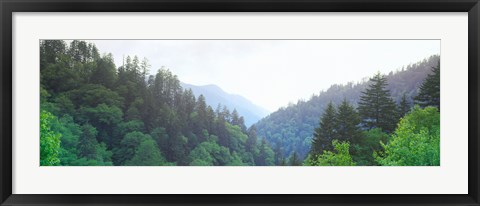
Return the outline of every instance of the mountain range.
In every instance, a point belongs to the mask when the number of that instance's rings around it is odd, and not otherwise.
[[[226,106],[232,112],[235,108],[239,114],[244,117],[246,127],[248,127],[257,122],[261,119],[269,114],[270,112],[263,108],[253,103],[249,100],[242,96],[228,93],[221,89],[219,86],[212,84],[200,86],[190,84],[181,82],[181,86],[185,89],[191,89],[197,98],[201,94],[203,94],[206,100],[206,103],[215,109],[219,104]]]

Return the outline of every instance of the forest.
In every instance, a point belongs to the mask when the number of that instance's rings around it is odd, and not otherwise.
[[[126,56],[121,66],[115,65],[112,53],[101,53],[94,44],[83,41],[41,40],[40,45],[40,166],[47,166],[273,166],[332,166],[375,165],[440,165],[440,71],[439,56],[433,56],[422,62],[409,66],[401,71],[387,75],[377,73],[367,81],[354,85],[334,85],[328,90],[312,97],[308,102],[300,101],[295,105],[280,109],[247,128],[243,116],[234,108],[231,112],[225,105],[210,106],[203,95],[195,96],[191,89],[183,88],[178,77],[168,69],[162,67],[154,74],[150,74],[151,67],[147,58]],[[395,79],[400,77],[415,81],[398,86]],[[316,112],[301,109],[305,105]],[[332,88],[343,89],[343,92],[334,92]]]

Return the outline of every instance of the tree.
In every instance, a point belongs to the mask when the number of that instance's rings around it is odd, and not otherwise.
[[[119,139],[113,137],[113,133],[115,129],[121,121],[123,116],[122,112],[118,107],[114,106],[109,106],[102,103],[94,108],[86,107],[79,110],[82,118],[81,118],[83,122],[88,123],[95,127],[98,131],[98,140],[106,143],[108,148],[111,149],[114,145],[118,143]]]
[[[240,126],[240,122],[239,115],[236,109],[234,109],[231,115],[231,122],[229,122],[233,125],[237,125]]]
[[[257,126],[253,125],[249,127],[248,132],[248,138],[246,144],[246,151],[247,151],[252,153],[256,147],[257,141],[256,127]]]
[[[417,106],[403,118],[401,120],[390,141],[386,144],[382,143],[382,147],[384,148],[384,152],[378,152],[375,154],[375,158],[379,164],[391,166],[436,166],[440,165],[440,114],[436,107],[427,107],[423,109]]]
[[[61,40],[41,40],[40,43],[40,68],[44,68],[47,64],[54,64],[58,62],[60,58],[65,55],[67,47],[65,42]]]
[[[379,128],[374,128],[374,129],[363,131],[362,137],[359,142],[351,145],[351,152],[353,160],[358,165],[363,166],[378,165],[374,158],[373,153],[375,152],[379,152],[383,151],[383,147],[381,146],[381,142],[388,142],[390,136]]]
[[[233,162],[236,162],[238,166],[238,164],[243,165],[243,163],[239,163],[237,157],[232,156],[228,148],[221,146],[216,143],[212,141],[207,141],[200,144],[194,149],[191,152],[189,157],[190,161],[189,165],[204,166],[213,166],[229,165]]]
[[[281,147],[280,144],[277,143],[275,146],[274,154],[275,160],[275,165],[281,165],[281,162],[284,157],[284,155]]]
[[[335,130],[337,139],[341,141],[346,141],[354,143],[360,141],[361,135],[361,131],[359,127],[361,120],[357,112],[348,102],[345,97],[340,106],[338,106]]]
[[[364,126],[369,129],[376,128],[380,128],[384,131],[388,132],[392,132],[395,128],[396,124],[398,120],[396,106],[394,102],[390,97],[390,92],[386,88],[387,84],[385,76],[377,73],[374,77],[370,79],[370,84],[366,90],[362,92],[362,97],[361,95],[358,109],[363,122]]]
[[[109,54],[104,56],[96,61],[96,68],[95,66],[92,72],[92,76],[90,78],[91,83],[102,85],[112,90],[117,79],[117,75],[115,66],[112,54]]]
[[[113,160],[116,166],[117,165],[123,165],[129,160],[133,158],[136,153],[136,151],[141,142],[142,142],[146,139],[151,138],[150,136],[137,131],[127,133],[121,141],[119,146],[114,148],[113,153]]]
[[[98,133],[96,129],[91,125],[87,123],[87,124],[82,125],[81,130],[82,128],[82,135],[80,136],[79,145],[79,155],[80,157],[84,157],[88,159],[95,159],[97,155],[96,152],[96,148],[98,144],[96,137]]]
[[[423,107],[429,106],[433,106],[438,108],[439,111],[440,109],[440,63],[438,63],[438,66],[432,68],[432,74],[429,74],[424,81],[421,86],[420,86],[418,95],[414,98],[416,103]]]
[[[68,48],[64,41],[41,40],[40,45],[40,59],[41,81],[40,90],[42,111],[49,111],[52,115],[62,117],[58,122],[54,117],[50,123],[50,130],[43,128],[41,140],[41,165],[168,165],[172,164],[183,165],[255,165],[255,160],[261,159],[261,165],[274,165],[275,155],[269,144],[265,141],[258,145],[255,129],[247,131],[244,118],[235,109],[232,114],[225,106],[220,105],[216,114],[202,94],[196,99],[192,90],[182,88],[179,79],[169,70],[163,67],[154,75],[148,75],[150,66],[147,59],[140,61],[138,56],[127,56],[123,64],[116,68],[112,54],[100,55],[95,45],[84,41],[74,40]],[[51,148],[59,142],[59,148]]]
[[[300,160],[296,151],[295,150],[289,159],[289,165],[292,166],[300,166],[302,165],[302,161]]]
[[[130,160],[126,161],[125,165],[140,166],[155,166],[164,165],[166,162],[164,158],[161,154],[154,140],[150,138],[145,138],[147,139],[142,140],[138,146],[135,150],[135,155]]]
[[[411,107],[409,102],[407,100],[406,94],[403,94],[402,98],[400,102],[399,109],[398,107],[399,113],[399,117],[403,117],[404,116],[409,112]]]
[[[355,166],[356,164],[353,160],[349,153],[349,149],[350,145],[348,142],[339,142],[338,140],[334,140],[333,139],[332,144],[336,153],[335,153],[331,151],[326,151],[322,154],[321,155],[313,156],[310,158],[306,160],[305,165],[310,166]]]
[[[142,62],[140,64],[140,68],[142,76],[143,79],[145,80],[149,72],[149,68],[151,67],[147,58],[143,58]]]
[[[337,113],[335,108],[332,102],[330,102],[324,112],[320,120],[319,127],[315,128],[314,137],[312,141],[311,154],[321,154],[325,150],[329,150],[333,149],[332,145],[330,144],[332,140],[336,138],[336,133],[337,117]]]
[[[311,149],[312,134],[315,128],[319,126],[319,121],[322,114],[330,101],[339,106],[344,97],[353,105],[358,109],[358,104],[361,94],[372,82],[366,81],[362,81],[357,83],[351,82],[344,84],[336,84],[332,85],[327,89],[311,96],[308,100],[303,101],[299,101],[295,104],[280,108],[259,121],[255,123],[257,130],[258,136],[265,137],[267,141],[273,145],[279,143],[283,149],[285,157],[289,157],[294,149],[301,156],[307,156]],[[390,91],[391,97],[395,103],[400,102],[403,94],[406,94],[408,102],[412,105],[413,96],[418,93],[418,88],[431,71],[431,66],[436,66],[441,56],[434,55],[433,56],[407,66],[402,70],[394,71],[392,75],[385,75],[389,86],[385,87]],[[361,123],[361,129],[366,130],[370,129]],[[355,143],[351,143],[352,148]]]
[[[56,117],[50,113],[42,110],[40,114],[40,166],[52,166],[60,164],[59,154],[61,141],[60,142],[61,134],[54,132],[51,127],[53,121],[56,121]]]
[[[194,121],[194,125],[193,132],[201,136],[202,132],[203,129],[206,128],[207,118],[207,106],[205,98],[203,95],[199,95],[199,96],[196,103],[195,110],[195,111],[198,116]],[[205,138],[207,137],[202,137]]]

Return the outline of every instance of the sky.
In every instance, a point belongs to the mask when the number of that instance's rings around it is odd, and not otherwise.
[[[122,57],[138,55],[139,59],[147,58],[151,66],[150,74],[154,74],[163,66],[171,70],[182,82],[195,85],[202,85],[215,84],[228,93],[241,95],[258,105],[272,112],[291,103],[296,103],[299,99],[307,100],[313,95],[327,89],[333,84],[344,84],[350,82],[358,82],[365,78],[370,77],[378,71],[385,74],[401,69],[403,66],[420,61],[434,54],[440,54],[440,40],[88,40],[97,46],[101,53],[112,53],[117,67],[122,65]]]

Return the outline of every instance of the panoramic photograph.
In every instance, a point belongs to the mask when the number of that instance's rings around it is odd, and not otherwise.
[[[440,40],[40,40],[39,44],[40,58],[40,166],[440,166]]]

